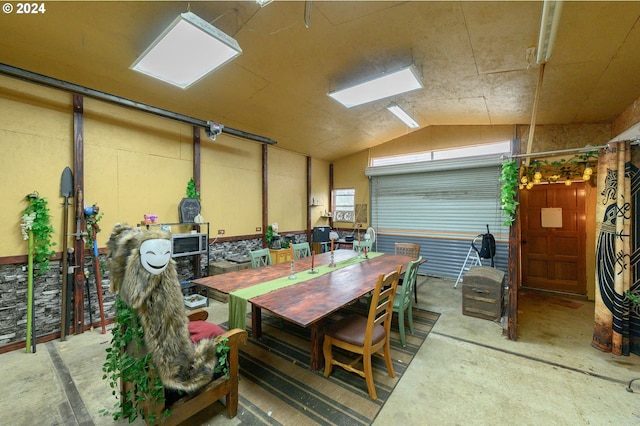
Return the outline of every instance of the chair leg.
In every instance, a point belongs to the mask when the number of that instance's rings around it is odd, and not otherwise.
[[[406,345],[405,331],[404,318],[404,311],[402,308],[398,310],[398,319],[400,338],[402,346],[405,347]]]
[[[230,392],[226,396],[226,402],[229,418],[233,418],[237,415],[239,394],[237,386],[234,386]]]
[[[371,399],[375,400],[377,399],[377,395],[374,382],[372,368],[372,355],[371,352],[363,354],[363,365],[368,392]]]
[[[331,374],[333,365],[332,362],[332,349],[331,338],[325,335],[324,340],[323,347],[323,351],[325,363],[324,377],[328,377]]]
[[[391,355],[390,350],[390,340],[388,335],[384,346],[384,356],[387,369],[390,377],[393,378],[395,377],[395,373],[393,367]]]
[[[413,336],[414,333],[413,319],[412,310],[412,304],[409,304],[407,311],[408,319],[409,326],[410,332]]]

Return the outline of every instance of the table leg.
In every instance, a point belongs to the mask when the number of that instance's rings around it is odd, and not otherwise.
[[[311,343],[310,362],[310,366],[312,370],[319,370],[323,368],[324,364],[323,346],[324,336],[324,320],[320,320],[315,322],[310,325],[310,339]]]
[[[261,338],[262,334],[261,319],[261,309],[253,304],[251,304],[252,308],[252,327],[253,337],[257,339]]]

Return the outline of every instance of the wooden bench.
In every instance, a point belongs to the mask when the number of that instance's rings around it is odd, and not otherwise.
[[[154,414],[157,419],[161,419],[161,425],[178,425],[213,404],[221,398],[225,397],[227,410],[229,418],[236,417],[238,406],[238,397],[239,363],[238,358],[239,346],[245,343],[247,338],[247,332],[240,329],[231,329],[219,337],[228,339],[229,353],[228,352],[229,372],[228,377],[223,376],[213,380],[197,393],[185,395],[167,407],[164,402],[153,400],[146,401],[144,405],[145,419]],[[188,316],[190,321],[205,320],[208,316],[207,311],[201,309],[191,312]],[[121,398],[136,385],[133,383],[121,382]],[[172,414],[162,420],[162,413],[165,409],[169,409]],[[125,349],[133,354],[136,349],[129,347]]]

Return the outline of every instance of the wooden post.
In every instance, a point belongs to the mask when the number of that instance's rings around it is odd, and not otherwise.
[[[84,186],[84,143],[83,120],[83,95],[73,94],[74,112],[73,120],[74,138],[74,186],[76,194],[76,210],[75,208],[76,221],[74,245],[75,264],[74,279],[74,334],[81,334],[84,330],[84,291],[86,278],[84,272],[85,264],[84,260],[85,252],[85,246],[83,236],[85,227],[83,190]]]

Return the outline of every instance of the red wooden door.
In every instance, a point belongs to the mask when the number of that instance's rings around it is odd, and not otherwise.
[[[521,191],[520,208],[522,223],[522,239],[521,243],[522,263],[522,287],[586,295],[586,283],[585,272],[586,268],[585,257],[586,224],[585,203],[586,193],[584,183],[574,183],[570,186],[559,184],[537,185],[530,190]],[[554,215],[561,218],[561,227],[556,227],[553,219]]]

